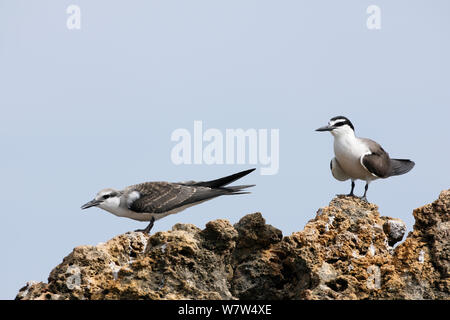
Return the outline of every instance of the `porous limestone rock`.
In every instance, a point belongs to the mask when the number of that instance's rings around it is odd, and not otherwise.
[[[450,299],[450,285],[450,189],[442,192],[435,202],[414,210],[415,224],[405,241],[392,248],[403,238],[406,228],[401,220],[389,217],[380,217],[377,206],[353,197],[338,196],[326,207],[319,209],[315,217],[308,222],[303,230],[283,238],[281,231],[267,224],[260,213],[246,215],[233,226],[226,220],[210,221],[203,230],[191,224],[177,224],[169,231],[156,233],[150,236],[137,232],[126,233],[96,246],[78,246],[51,272],[47,283],[28,282],[19,292],[16,299]]]

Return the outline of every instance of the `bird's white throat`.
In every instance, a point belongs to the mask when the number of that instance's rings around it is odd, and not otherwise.
[[[333,129],[333,130],[329,132],[336,138],[341,137],[348,137],[349,139],[354,138],[355,138],[355,134],[353,130],[350,126],[346,125]]]
[[[120,197],[116,196],[117,197],[111,197],[103,201],[98,207],[113,213],[113,211],[118,209],[120,206],[121,201]]]

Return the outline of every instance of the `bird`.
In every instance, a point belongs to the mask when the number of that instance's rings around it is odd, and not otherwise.
[[[256,169],[254,168],[210,181],[190,181],[173,183],[165,182],[147,182],[129,186],[121,190],[116,190],[109,187],[98,192],[94,199],[81,206],[83,210],[93,207],[97,207],[120,217],[125,217],[140,221],[151,221],[146,228],[135,230],[137,232],[142,232],[148,234],[151,230],[155,221],[160,219],[168,215],[177,213],[187,208],[217,197],[224,195],[233,195],[246,194],[251,193],[243,190],[256,185],[248,185],[226,186],[250,173]]]
[[[415,162],[408,159],[391,159],[388,153],[383,149],[381,145],[371,139],[355,137],[355,129],[351,121],[346,116],[337,116],[330,119],[327,125],[315,130],[319,132],[328,131],[334,136],[334,156],[330,163],[330,168],[334,178],[341,181],[351,180],[351,192],[346,196],[354,196],[355,180],[361,180],[366,181],[364,195],[359,198],[367,202],[367,193],[369,185],[372,181],[382,178],[383,179],[394,176],[406,174],[415,166]]]

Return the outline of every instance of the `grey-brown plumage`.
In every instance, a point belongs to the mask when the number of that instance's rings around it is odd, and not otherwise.
[[[189,207],[220,196],[225,195],[245,194],[250,192],[242,191],[255,185],[226,186],[255,170],[254,168],[225,177],[209,181],[193,181],[173,183],[165,182],[148,182],[130,186],[120,191],[112,189],[105,189],[99,192],[95,199],[82,206],[82,210],[96,205],[97,206],[118,216],[122,216],[141,221],[150,221],[150,224],[143,230],[139,230],[148,233],[151,229],[155,221],[171,214],[179,212]]]
[[[414,162],[410,160],[404,159],[391,159],[388,153],[376,142],[372,140],[365,138],[358,138],[367,145],[370,151],[370,154],[364,155],[362,158],[362,163],[366,168],[369,172],[375,175],[380,178],[387,178],[392,176],[399,175],[409,172],[414,166]]]
[[[126,188],[127,192],[138,191],[141,197],[130,204],[129,209],[138,212],[164,213],[183,205],[187,201],[198,191],[195,188],[182,186],[178,184],[165,182],[148,182]]]

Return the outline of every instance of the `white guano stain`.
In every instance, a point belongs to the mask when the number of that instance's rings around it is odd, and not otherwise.
[[[381,272],[380,267],[375,265],[372,265],[367,268],[368,277],[366,283],[367,288],[370,290],[376,289],[380,289],[381,287]]]
[[[418,259],[419,263],[424,263],[425,257],[425,253],[423,249],[421,249],[419,253]]]
[[[80,289],[81,281],[81,271],[79,266],[75,265],[71,265],[67,267],[66,273],[72,274],[66,278],[66,285],[69,290]]]

